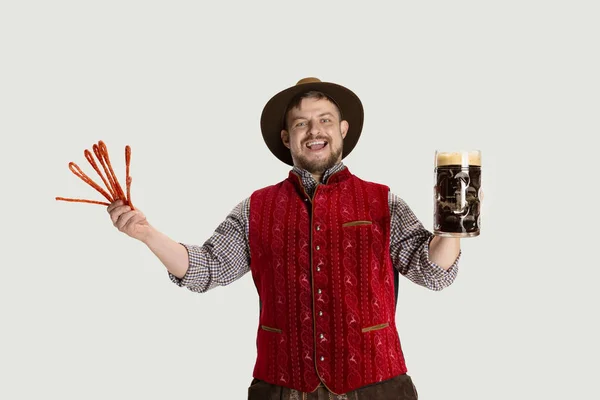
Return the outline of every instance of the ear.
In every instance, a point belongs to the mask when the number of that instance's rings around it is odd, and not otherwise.
[[[349,128],[349,124],[346,120],[342,120],[340,124],[340,129],[342,136],[342,138],[345,138]]]
[[[284,145],[289,149],[290,149],[289,138],[289,132],[286,130],[282,130],[281,133],[281,139]]]

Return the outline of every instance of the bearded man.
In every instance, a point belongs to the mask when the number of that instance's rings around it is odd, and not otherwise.
[[[202,246],[176,242],[150,225],[142,212],[116,201],[107,208],[113,224],[122,232],[145,243],[166,267],[171,280],[178,285],[200,293],[220,285],[228,285],[250,271],[260,298],[260,315],[257,327],[257,358],[248,395],[248,400],[283,399],[352,399],[356,400],[417,399],[418,395],[407,369],[395,321],[399,274],[431,290],[441,290],[454,282],[460,256],[460,239],[435,236],[423,226],[405,202],[384,185],[365,181],[352,174],[342,161],[355,147],[362,131],[364,112],[360,99],[347,87],[313,78],[306,78],[273,96],[265,106],[261,118],[263,140],[274,155],[292,168],[287,178],[274,185],[257,190],[238,204]]]

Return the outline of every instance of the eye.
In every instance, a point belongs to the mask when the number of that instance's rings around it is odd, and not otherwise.
[[[320,121],[324,123],[330,122],[332,121],[328,118],[325,118]]]
[[[306,122],[299,122],[294,126],[299,127],[301,127],[306,125]]]

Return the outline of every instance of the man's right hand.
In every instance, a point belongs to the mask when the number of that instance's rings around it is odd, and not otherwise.
[[[151,227],[143,213],[139,210],[134,210],[122,200],[117,200],[108,205],[107,210],[114,225],[120,231],[135,239],[137,239],[144,242],[148,235],[151,229]]]

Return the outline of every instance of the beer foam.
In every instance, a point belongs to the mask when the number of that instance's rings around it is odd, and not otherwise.
[[[437,158],[436,162],[437,166],[454,165],[463,165],[465,166],[470,165],[477,166],[481,166],[481,155],[479,151],[471,151],[469,152],[466,151],[462,152],[441,152],[437,153]]]

